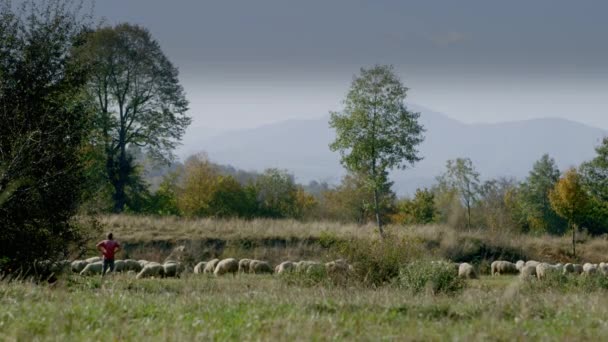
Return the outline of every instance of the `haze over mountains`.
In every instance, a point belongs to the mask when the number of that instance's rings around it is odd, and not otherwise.
[[[483,179],[503,176],[510,176],[522,179],[527,175],[534,162],[547,152],[554,157],[561,170],[593,158],[595,153],[594,148],[608,132],[604,130],[564,119],[550,118],[487,124],[465,124],[440,113],[410,104],[409,108],[422,113],[420,120],[426,130],[426,138],[419,148],[424,159],[413,167],[392,173],[396,192],[401,195],[412,193],[416,188],[433,184],[435,177],[443,172],[446,160],[461,157],[470,157]],[[334,131],[328,127],[328,116],[312,120],[290,120],[246,130],[227,132],[214,136],[209,136],[209,131],[193,130],[185,140],[180,152],[181,158],[204,150],[214,162],[231,165],[246,170],[261,170],[271,167],[286,169],[294,174],[298,182],[305,183],[314,180],[338,183],[345,172],[339,162],[339,155],[330,151],[328,146],[334,138]]]

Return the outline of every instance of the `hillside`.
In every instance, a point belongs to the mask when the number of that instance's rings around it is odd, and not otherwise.
[[[434,177],[442,172],[447,158],[470,157],[484,178],[503,176],[525,177],[534,162],[547,152],[556,159],[561,169],[576,165],[593,157],[595,147],[606,134],[604,130],[568,120],[551,118],[488,124],[465,124],[440,113],[413,105],[414,110],[421,112],[421,122],[426,129],[426,141],[419,147],[424,160],[411,169],[394,172],[395,189],[401,194],[410,193],[418,187],[432,184]],[[213,161],[249,170],[260,170],[270,167],[284,168],[294,173],[299,181],[305,183],[311,180],[319,180],[337,183],[344,172],[339,162],[339,155],[328,150],[328,146],[335,134],[328,126],[328,117],[311,120],[290,120],[246,130],[229,132],[206,138],[202,135],[190,139],[184,149],[190,152],[206,151]]]

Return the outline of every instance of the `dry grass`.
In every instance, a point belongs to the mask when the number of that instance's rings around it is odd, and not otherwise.
[[[304,258],[308,256],[333,254],[328,252],[336,241],[348,241],[353,239],[374,241],[380,238],[374,225],[361,225],[330,222],[300,222],[292,220],[274,220],[268,219],[244,220],[190,219],[171,217],[154,217],[119,215],[108,215],[99,218],[105,229],[113,232],[117,238],[130,244],[146,246],[140,254],[151,253],[150,248],[170,248],[178,243],[217,240],[221,248],[198,244],[201,256],[221,256],[223,250],[237,257],[265,257],[271,260],[283,258]],[[391,237],[400,240],[406,240],[419,243],[429,256],[461,261],[478,262],[500,258],[511,260],[528,259],[551,262],[565,262],[580,261],[599,262],[608,260],[608,243],[605,238],[592,238],[583,236],[577,246],[577,259],[571,255],[571,241],[569,236],[559,237],[546,235],[540,236],[523,235],[507,231],[491,231],[482,229],[460,230],[444,225],[401,226],[392,225],[385,228]]]

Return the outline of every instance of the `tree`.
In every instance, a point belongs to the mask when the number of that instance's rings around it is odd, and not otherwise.
[[[608,137],[605,137],[600,146],[596,147],[597,156],[592,160],[581,165],[580,170],[584,186],[585,186],[592,196],[603,202],[608,202]]]
[[[554,159],[547,154],[545,154],[535,163],[526,180],[520,185],[519,199],[526,223],[529,229],[540,232],[548,232],[556,234],[562,234],[566,228],[566,223],[554,210],[551,205],[549,198],[549,193],[555,186],[560,177],[560,172]]]
[[[107,177],[114,189],[113,198],[115,212],[122,212],[128,199],[126,187],[132,184],[132,177],[135,171],[133,158],[128,154],[128,148],[133,145],[144,148],[147,153],[158,159],[167,161],[172,159],[172,151],[182,137],[191,120],[186,114],[188,107],[183,88],[179,83],[177,70],[163,53],[159,45],[145,28],[129,24],[121,24],[114,27],[103,27],[87,35],[87,42],[79,50],[80,57],[90,68],[93,74],[89,84],[89,92],[97,107],[96,126],[99,133],[95,144],[103,146],[105,153]]]
[[[474,202],[478,195],[479,181],[479,174],[475,169],[472,162],[469,158],[458,158],[454,160],[448,160],[446,164],[446,172],[438,179],[440,184],[442,184],[449,189],[453,189],[457,191],[464,206],[465,206],[467,214],[467,227],[471,228],[471,209]]]
[[[576,231],[580,223],[584,222],[588,211],[589,199],[587,192],[583,188],[580,174],[574,169],[569,169],[564,175],[555,185],[554,189],[550,191],[549,196],[551,206],[555,212],[563,218],[567,220],[572,232],[572,244],[573,256],[576,256],[576,245],[575,237]]]
[[[359,76],[355,77],[344,102],[343,112],[332,112],[329,125],[336,130],[336,139],[330,146],[331,151],[340,151],[342,165],[350,172],[365,175],[373,196],[376,221],[381,235],[384,235],[380,209],[380,200],[388,171],[395,168],[404,169],[421,159],[416,148],[423,140],[423,127],[418,123],[419,113],[408,111],[404,103],[408,89],[403,85],[391,66],[378,65],[369,69],[362,68]]]
[[[210,216],[210,204],[217,185],[217,178],[219,174],[216,167],[207,158],[205,154],[198,154],[188,158],[185,163],[182,178],[178,192],[178,207],[183,214],[187,216]]]
[[[26,2],[20,11],[13,10],[10,1],[0,0],[0,246],[0,274],[21,269],[25,272],[38,260],[66,257],[71,243],[81,242],[81,232],[71,219],[75,215],[81,201],[82,190],[86,185],[82,155],[82,151],[89,136],[91,110],[83,94],[88,75],[87,70],[74,59],[73,48],[81,43],[82,30],[89,20],[68,2],[57,1],[42,3]]]
[[[478,216],[482,218],[486,227],[493,229],[500,229],[511,228],[515,226],[509,200],[512,192],[516,190],[518,184],[514,179],[506,178],[499,178],[486,181],[480,186],[478,192],[479,196],[478,203],[476,207],[479,212]]]
[[[275,169],[267,169],[264,173],[256,178],[254,185],[257,195],[257,199],[259,207],[260,213],[263,216],[275,218],[292,218],[297,216],[298,209],[297,206],[298,197],[297,199],[298,188],[292,175],[283,170]]]
[[[413,199],[402,199],[397,205],[397,212],[396,216],[400,223],[409,224],[426,224],[435,222],[437,215],[437,211],[435,207],[435,194],[431,191],[427,189],[417,189]]]

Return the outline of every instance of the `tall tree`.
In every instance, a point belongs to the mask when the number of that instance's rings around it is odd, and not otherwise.
[[[555,213],[551,205],[549,198],[549,193],[555,186],[560,177],[560,172],[554,159],[547,154],[545,154],[535,163],[526,180],[520,185],[519,198],[525,219],[529,229],[541,232],[548,232],[556,234],[560,234],[564,232],[567,224],[565,220]]]
[[[604,202],[608,202],[608,137],[605,137],[600,145],[596,149],[597,156],[590,161],[586,162],[581,165],[580,170],[583,182],[589,192],[600,201]]]
[[[81,42],[83,26],[88,24],[88,19],[70,2],[56,1],[37,3],[27,1],[22,9],[15,11],[10,1],[0,0],[0,247],[0,274],[17,270],[23,266],[30,267],[35,260],[65,257],[70,243],[80,241],[80,231],[71,220],[81,202],[81,192],[85,185],[81,151],[88,138],[91,111],[84,95],[88,71],[77,63],[73,54],[73,47]]]
[[[129,146],[133,145],[141,147],[149,154],[161,160],[172,160],[172,151],[182,137],[191,120],[186,114],[189,105],[178,79],[178,72],[162,51],[158,42],[153,39],[147,29],[132,24],[121,24],[114,27],[103,27],[89,34],[86,43],[80,50],[80,55],[90,67],[93,74],[89,85],[90,93],[97,105],[97,114],[96,122],[99,133],[99,139],[96,144],[103,146],[105,152],[107,176],[113,187],[114,211],[121,212],[127,202],[127,193],[125,189],[131,182],[135,170],[133,158],[128,153]]]
[[[474,202],[478,195],[480,182],[479,179],[479,174],[475,169],[472,162],[469,158],[458,158],[454,160],[448,160],[446,163],[446,171],[443,175],[439,177],[439,183],[443,185],[447,188],[456,190],[460,196],[462,202],[466,209],[467,215],[467,227],[471,228],[471,209]]]
[[[568,221],[572,231],[572,244],[573,256],[576,256],[576,242],[575,237],[577,228],[585,220],[589,207],[589,196],[583,187],[580,174],[574,169],[569,169],[564,175],[555,185],[554,189],[550,191],[549,196],[550,202],[552,207],[556,213]]]
[[[403,85],[391,66],[378,65],[368,69],[362,68],[359,76],[355,77],[344,102],[343,112],[332,112],[329,125],[336,130],[336,139],[330,146],[331,151],[340,151],[342,165],[349,171],[366,176],[373,194],[375,215],[380,234],[384,235],[380,210],[380,202],[388,171],[395,168],[404,169],[421,159],[416,148],[423,140],[423,127],[418,123],[419,113],[408,111],[404,102],[408,88]]]

